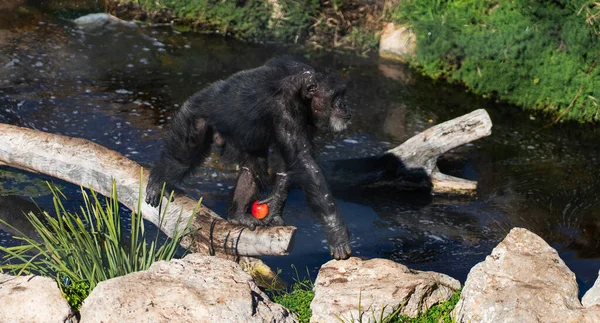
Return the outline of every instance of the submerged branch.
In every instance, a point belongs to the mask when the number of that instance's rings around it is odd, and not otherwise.
[[[491,134],[492,122],[487,112],[483,108],[470,113],[434,126],[414,136],[398,146],[377,156],[346,160],[332,161],[324,164],[324,168],[332,182],[340,186],[355,186],[366,187],[391,186],[401,189],[427,189],[435,193],[466,194],[473,194],[477,187],[477,182],[455,177],[441,173],[436,165],[439,157],[448,151],[465,144],[487,136]]]

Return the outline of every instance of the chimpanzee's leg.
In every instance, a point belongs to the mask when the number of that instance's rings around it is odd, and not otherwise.
[[[260,189],[266,184],[267,174],[267,161],[265,157],[247,156],[241,163],[241,170],[235,186],[232,192],[232,196],[230,204],[228,208],[228,220],[232,223],[244,225],[253,230],[258,225],[263,225],[263,221],[257,219],[247,213],[248,208],[253,201],[256,200]]]
[[[213,130],[206,120],[195,116],[192,107],[186,103],[178,113],[170,124],[167,132],[164,138],[164,145],[159,158],[155,164],[151,171],[146,189],[146,202],[153,206],[158,206],[162,197],[161,192],[164,183],[165,185],[165,195],[169,194],[175,184],[181,181],[186,176],[193,171],[194,168],[201,164],[210,152],[213,139]]]

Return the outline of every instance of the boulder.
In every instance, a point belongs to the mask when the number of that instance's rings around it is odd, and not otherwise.
[[[397,25],[393,23],[387,23],[380,38],[379,51],[380,56],[395,59],[404,62],[406,61],[415,54],[416,44],[416,36],[409,26]]]
[[[585,307],[592,307],[590,306],[600,305],[600,277],[598,277],[593,286],[585,293],[582,299],[582,305]],[[600,271],[599,274],[600,275]]]
[[[584,308],[578,298],[578,286],[574,275],[559,257],[557,252],[538,236],[525,229],[515,227],[486,259],[472,268],[468,276],[459,301],[452,313],[457,322],[564,322],[600,322],[600,307]]]
[[[50,323],[55,322],[76,322],[76,319],[69,304],[63,296],[56,282],[50,278],[30,275],[26,276],[13,276],[0,273],[0,322],[7,323],[16,322],[46,322]]]
[[[362,322],[376,321],[372,318],[379,318],[381,314],[385,317],[401,307],[400,313],[413,317],[435,305],[448,300],[454,293],[460,289],[460,283],[455,279],[440,273],[411,270],[405,266],[386,259],[374,259],[364,261],[355,257],[342,261],[330,261],[322,266],[315,282],[315,296],[311,304],[312,313],[311,322],[330,322],[358,320],[359,316],[363,315]]]
[[[156,262],[147,270],[100,282],[84,302],[81,308],[81,322],[254,322],[296,322],[295,316],[282,306],[271,302],[267,296],[259,289],[250,276],[236,263],[232,261],[198,254],[191,254],[182,259]]]

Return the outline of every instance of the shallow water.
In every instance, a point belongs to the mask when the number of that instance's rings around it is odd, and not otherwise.
[[[463,281],[471,267],[482,260],[513,226],[524,227],[540,235],[555,247],[579,280],[581,292],[587,291],[598,275],[600,251],[597,237],[600,232],[599,201],[600,176],[596,167],[600,138],[592,127],[562,124],[542,130],[551,120],[521,112],[517,108],[474,97],[461,89],[426,79],[404,66],[371,58],[361,58],[327,53],[318,55],[311,53],[311,61],[338,70],[349,83],[349,102],[353,110],[353,122],[345,133],[318,138],[319,160],[342,159],[372,155],[397,145],[430,126],[482,107],[489,112],[494,123],[492,135],[448,153],[439,166],[448,173],[479,181],[477,197],[450,198],[390,190],[360,192],[346,191],[336,193],[342,214],[351,231],[353,249],[356,256],[389,258],[415,269],[440,271]],[[118,28],[89,32],[80,31],[68,20],[28,7],[28,9],[0,9],[0,121],[54,133],[85,138],[117,151],[138,162],[148,165],[157,157],[161,144],[160,137],[173,114],[187,97],[207,84],[243,69],[258,66],[270,57],[290,51],[276,46],[254,45],[207,35],[177,32],[167,28]],[[280,269],[289,281],[296,275],[290,265],[295,264],[302,278],[306,267],[313,277],[320,265],[329,260],[324,234],[306,208],[302,192],[293,190],[285,211],[286,223],[298,227],[295,249],[289,257],[266,257],[267,264]],[[51,199],[43,184],[48,178],[0,166],[0,216],[19,226],[26,226],[15,213],[14,205],[21,205],[32,197],[43,208],[50,209]],[[224,215],[235,172],[218,164],[216,154],[182,187],[194,198],[202,197],[205,205]],[[58,181],[76,208],[80,196],[77,187]],[[7,231],[0,231],[0,244],[7,245],[14,243]]]

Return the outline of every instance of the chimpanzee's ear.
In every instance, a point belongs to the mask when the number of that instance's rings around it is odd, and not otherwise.
[[[313,98],[315,93],[317,89],[317,85],[315,72],[311,70],[310,70],[302,72],[303,87],[302,85],[302,97],[305,99],[309,100]]]

